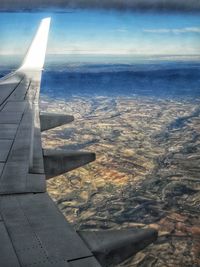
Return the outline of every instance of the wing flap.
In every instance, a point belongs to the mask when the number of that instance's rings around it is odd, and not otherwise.
[[[29,172],[35,174],[44,174],[44,169],[43,156],[41,140],[40,122],[39,115],[39,109],[37,104],[35,104],[33,105],[34,111],[34,124],[33,143],[33,147],[32,156],[29,168]]]
[[[21,113],[23,112],[7,112],[1,111],[0,114],[0,127],[2,123],[3,124],[19,124],[21,120],[23,114]]]
[[[45,179],[44,175],[40,175],[32,176],[29,175],[30,163],[32,162],[32,158],[34,141],[34,131],[35,127],[34,122],[34,112],[32,106],[28,102],[24,106],[24,102],[20,102],[17,107],[16,105],[17,110],[25,108],[25,111],[17,112],[4,111],[0,112],[0,120],[3,113],[2,119],[3,117],[7,123],[8,118],[14,118],[19,120],[11,122],[20,122],[18,128],[13,140],[0,140],[2,143],[2,148],[4,145],[4,149],[1,149],[0,156],[0,161],[2,160],[5,164],[1,175],[0,184],[0,194],[32,192],[31,190],[35,190],[34,192],[44,192],[46,188],[45,183]],[[41,141],[40,135],[38,140],[41,144]],[[36,178],[32,180],[31,184],[31,177]],[[41,163],[42,161],[42,154],[41,156]]]
[[[30,86],[31,82],[31,80],[29,78],[25,77],[20,83],[17,87],[13,92],[9,98],[9,101],[21,101],[19,100],[23,101],[25,98]]]
[[[17,131],[18,125],[16,124],[0,124],[0,140],[7,139],[11,139],[13,140]]]
[[[6,103],[3,108],[2,111],[9,112],[18,112],[22,113],[24,112],[27,105],[27,102],[25,101],[10,101]]]

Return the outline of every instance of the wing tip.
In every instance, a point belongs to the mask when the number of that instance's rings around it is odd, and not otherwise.
[[[38,28],[37,32],[30,46],[22,64],[18,70],[19,71],[30,71],[37,70],[41,71],[43,68],[45,57],[49,32],[51,17],[47,17],[43,19],[42,19],[39,27]]]
[[[51,17],[48,17],[44,18],[40,21],[43,22],[50,24],[51,20]]]

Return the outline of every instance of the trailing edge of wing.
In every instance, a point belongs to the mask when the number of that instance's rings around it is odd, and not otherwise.
[[[30,46],[22,64],[18,71],[38,71],[43,69],[44,62],[47,45],[49,29],[50,27],[50,23],[51,19],[50,18],[46,18],[42,20],[37,32]]]

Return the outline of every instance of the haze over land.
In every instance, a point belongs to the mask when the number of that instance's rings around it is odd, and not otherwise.
[[[142,59],[134,64],[129,61],[122,64],[105,64],[92,62],[84,63],[73,62],[60,64],[56,66],[56,62],[47,65],[43,78],[41,100],[41,109],[48,111],[55,111],[75,115],[75,123],[44,133],[43,138],[44,146],[49,147],[90,150],[97,152],[97,161],[85,167],[49,181],[48,186],[49,192],[69,221],[74,224],[77,229],[111,229],[131,227],[154,227],[159,230],[159,237],[157,242],[127,262],[124,266],[184,266],[199,266],[200,232],[199,218],[200,184],[199,176],[200,114],[200,80],[199,76],[200,66],[199,61],[168,60]]]
[[[89,150],[97,152],[97,161],[85,167],[53,179],[48,182],[48,191],[68,220],[78,229],[111,229],[131,227],[154,227],[160,231],[158,241],[127,262],[124,266],[173,266],[199,266],[200,232],[199,218],[200,186],[199,172],[200,146],[200,75],[200,64],[197,58],[185,57],[172,58],[142,57],[119,57],[120,64],[111,56],[102,58],[83,56],[72,56],[58,57],[56,61],[51,58],[47,58],[47,65],[43,77],[41,95],[41,109],[45,111],[66,113],[75,115],[75,123],[43,133],[43,146],[48,147]],[[10,65],[5,56],[1,63],[1,75],[5,74],[16,67],[15,63]]]

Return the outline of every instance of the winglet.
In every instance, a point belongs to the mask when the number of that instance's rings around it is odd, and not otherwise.
[[[46,50],[47,46],[48,36],[51,18],[46,18],[42,20],[37,32],[30,46],[22,64],[18,71],[35,71],[42,70],[43,68],[45,57]]]

